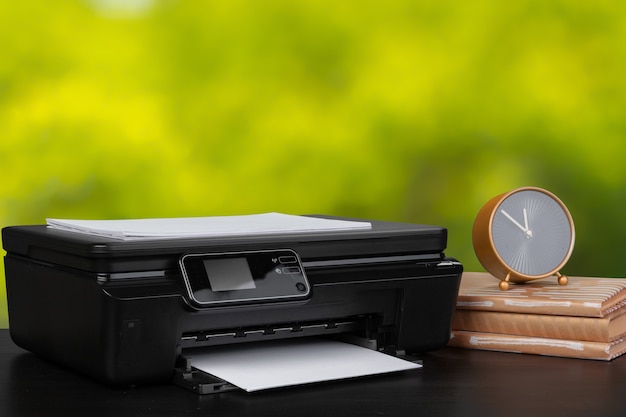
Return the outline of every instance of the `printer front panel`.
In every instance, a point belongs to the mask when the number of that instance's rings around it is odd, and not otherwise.
[[[446,264],[437,258],[429,261],[374,262],[359,266],[304,266],[311,288],[311,297],[304,300],[264,302],[256,304],[199,306],[189,301],[180,271],[147,271],[131,279],[121,278],[101,279],[94,274],[9,255],[5,258],[11,334],[17,344],[44,357],[109,384],[122,385],[157,383],[171,380],[177,361],[187,349],[222,344],[318,335],[342,335],[379,350],[417,352],[442,347],[448,340],[451,317],[460,279],[461,268],[459,263]]]
[[[192,310],[182,320],[181,348],[188,348],[317,335],[348,334],[371,346],[381,349],[411,352],[422,352],[438,348],[446,344],[449,338],[451,318],[454,307],[462,269],[461,263],[451,260],[436,260],[432,262],[410,262],[369,264],[362,267],[307,268],[307,274],[313,288],[312,298],[304,303],[278,303],[216,308],[199,308],[192,306]]]

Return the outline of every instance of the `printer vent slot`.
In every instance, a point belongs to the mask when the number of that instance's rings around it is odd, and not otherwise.
[[[306,322],[288,323],[272,326],[265,326],[241,328],[240,329],[223,331],[206,331],[191,333],[184,333],[181,339],[181,348],[188,348],[221,345],[231,343],[248,342],[298,337],[328,335],[342,333],[355,333],[362,327],[361,322],[364,318],[347,319],[343,318],[338,320],[326,320],[319,322]]]

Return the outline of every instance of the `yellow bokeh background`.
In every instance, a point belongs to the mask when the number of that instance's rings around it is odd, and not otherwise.
[[[623,216],[626,197],[626,3],[615,1],[398,0],[394,1],[263,0],[199,1],[151,0],[26,0],[0,3],[0,167],[0,226],[44,223],[47,217],[99,219],[245,214],[275,211],[296,214],[319,213],[351,217],[442,225],[449,229],[448,255],[461,259],[467,270],[481,270],[471,245],[471,227],[477,211],[490,197],[520,186],[533,185],[551,189],[569,206],[577,227],[577,245],[565,272],[573,275],[624,276],[621,241],[626,232]],[[7,326],[4,281],[0,295],[0,325]]]

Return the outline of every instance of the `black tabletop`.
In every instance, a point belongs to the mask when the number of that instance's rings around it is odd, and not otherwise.
[[[8,330],[0,330],[0,417],[53,416],[213,416],[296,416],[300,417],[365,416],[537,416],[597,417],[626,415],[626,358],[605,362],[447,348],[423,356],[424,369],[400,373],[253,393],[234,391],[202,396],[173,385],[164,385],[118,389],[107,387],[49,363],[19,348],[12,343]]]

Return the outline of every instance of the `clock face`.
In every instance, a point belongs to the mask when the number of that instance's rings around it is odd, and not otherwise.
[[[569,258],[574,242],[574,232],[569,214],[564,206],[552,196],[536,190],[521,190],[510,195],[497,206],[493,216],[491,228],[493,243],[496,251],[502,260],[512,271],[531,276],[545,275],[554,273]]]

